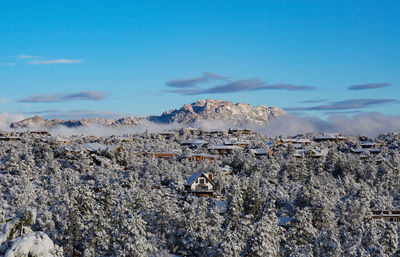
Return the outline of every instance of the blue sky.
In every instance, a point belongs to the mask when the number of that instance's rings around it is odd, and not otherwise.
[[[34,114],[51,117],[63,117],[77,115],[159,114],[164,111],[201,99],[210,98],[280,107],[299,115],[311,115],[321,117],[337,114],[353,114],[363,112],[377,112],[387,115],[399,115],[400,86],[400,1],[394,1],[165,1],[0,1],[0,83],[2,91],[0,98],[0,112]]]

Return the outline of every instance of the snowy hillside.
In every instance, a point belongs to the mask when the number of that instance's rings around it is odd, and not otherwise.
[[[58,256],[186,256],[398,256],[400,208],[400,140],[398,134],[385,134],[376,138],[354,137],[333,134],[325,135],[306,134],[288,138],[270,138],[246,130],[212,131],[182,129],[178,131],[106,137],[78,136],[63,138],[30,132],[4,132],[0,138],[0,229],[4,227],[0,242],[0,256],[11,254],[54,252]],[[37,210],[33,219],[23,213],[32,209]],[[29,225],[33,231],[24,228]],[[31,248],[21,246],[27,243]],[[198,183],[188,188],[188,184]]]

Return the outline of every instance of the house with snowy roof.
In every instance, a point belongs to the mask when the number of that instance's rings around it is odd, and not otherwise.
[[[213,181],[213,174],[209,173],[196,172],[189,177],[185,185],[184,184],[186,193],[191,193],[196,195],[199,196],[212,196],[214,192],[214,189],[215,185]]]
[[[325,134],[321,135],[323,136],[315,137],[313,140],[316,142],[321,142],[332,141],[336,142],[343,141],[347,141],[347,137],[334,133],[327,133]]]
[[[231,146],[237,146],[239,147],[248,148],[251,142],[249,141],[226,141],[225,140],[224,145]]]
[[[400,222],[400,210],[382,210],[376,209],[378,210],[371,210],[372,214],[372,219],[382,219],[386,221],[393,222]]]
[[[272,155],[273,153],[274,152],[270,149],[264,148],[256,148],[254,149],[249,149],[248,151],[253,154],[258,157],[261,156]]]
[[[224,175],[228,175],[233,173],[233,169],[228,165],[224,165],[226,166],[221,167],[222,171],[223,171]]]
[[[19,141],[23,138],[17,136],[0,136],[0,141]]]
[[[377,154],[381,152],[381,150],[377,148],[358,148],[354,149],[351,149],[351,152],[355,154],[366,154],[368,153]]]
[[[243,148],[238,146],[222,145],[210,145],[212,146],[207,146],[207,150],[210,152],[216,151],[219,155],[224,155],[232,153],[233,151],[242,150],[243,150]]]
[[[361,148],[366,149],[370,149],[370,148],[374,149],[375,147],[375,149],[380,148],[380,144],[372,141],[363,141],[360,143],[361,147]]]
[[[249,129],[229,129],[228,132],[230,134],[241,134],[243,135],[250,134],[253,132]]]
[[[197,161],[206,160],[212,161],[210,160],[216,160],[217,158],[217,156],[215,155],[204,153],[191,153],[193,154],[188,154],[184,156],[185,159]]]
[[[159,133],[160,136],[166,139],[170,139],[174,137],[174,136],[178,134],[177,132],[173,131],[169,131],[171,130],[167,131],[166,131]]]
[[[193,140],[187,140],[181,143],[182,146],[188,146],[192,148],[200,148],[205,146],[209,143],[208,142],[203,140],[197,139]]]
[[[321,159],[326,157],[329,151],[329,149],[325,149],[310,149],[309,150],[305,149],[296,149],[294,153],[294,155],[296,158],[300,158],[307,157],[312,158]]]

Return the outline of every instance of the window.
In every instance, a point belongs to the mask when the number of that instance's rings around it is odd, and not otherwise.
[[[206,179],[202,178],[200,179],[199,180],[200,185],[201,184],[205,184],[205,180]]]

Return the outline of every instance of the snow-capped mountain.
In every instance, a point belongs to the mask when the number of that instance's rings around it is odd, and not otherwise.
[[[239,103],[235,104],[229,101],[206,99],[208,100],[200,100],[191,104],[186,104],[179,109],[175,109],[165,112],[159,116],[151,116],[142,118],[134,117],[125,117],[118,119],[92,118],[85,118],[77,120],[66,120],[55,119],[49,120],[36,116],[12,123],[10,127],[15,129],[22,128],[51,128],[59,126],[76,127],[90,125],[101,125],[114,127],[125,126],[133,126],[146,123],[150,121],[158,123],[169,123],[190,124],[196,122],[203,121],[220,120],[229,122],[238,125],[253,123],[260,125],[265,125],[274,119],[287,113],[283,110],[276,107],[267,107],[262,105],[254,107],[249,104]]]
[[[148,119],[152,121],[164,123],[188,123],[211,120],[218,120],[229,121],[237,125],[245,123],[255,123],[261,125],[265,125],[270,121],[286,113],[285,111],[276,107],[267,107],[262,105],[254,107],[249,104],[239,103],[235,104],[229,101],[215,100],[207,99],[209,100],[198,100],[197,102],[190,104],[186,104],[178,110],[175,109],[165,112],[160,116],[152,116]]]

